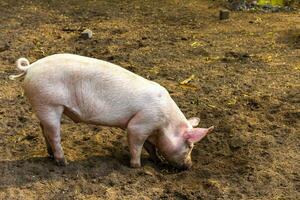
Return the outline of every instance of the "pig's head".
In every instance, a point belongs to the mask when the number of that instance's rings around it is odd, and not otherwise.
[[[173,133],[162,134],[158,140],[156,146],[161,154],[172,164],[179,168],[184,169],[189,169],[192,165],[191,154],[194,144],[194,143],[198,142],[214,129],[214,127],[206,128],[194,128],[199,124],[200,119],[195,117],[188,120],[188,124],[183,124],[176,128]]]

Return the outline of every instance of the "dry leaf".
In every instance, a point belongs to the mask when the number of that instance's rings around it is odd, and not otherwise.
[[[160,69],[159,67],[156,66],[152,67],[149,71],[149,72],[154,74],[157,75],[159,73]]]
[[[191,46],[191,47],[196,48],[200,46],[203,46],[205,44],[202,42],[203,43],[196,41],[192,43]]]
[[[198,87],[192,84],[187,84],[183,85],[179,85],[182,87],[194,89],[198,89],[196,88]]]
[[[186,85],[187,84],[195,78],[195,75],[194,74],[192,75],[186,79],[180,82],[180,85]]]
[[[227,104],[230,105],[235,105],[237,101],[236,99],[231,99],[227,101]]]
[[[257,17],[255,21],[255,23],[261,23],[262,21],[263,20],[259,17]]]
[[[209,104],[207,105],[212,108],[217,108],[215,105]]]
[[[297,66],[293,69],[300,71],[300,64],[299,66]]]

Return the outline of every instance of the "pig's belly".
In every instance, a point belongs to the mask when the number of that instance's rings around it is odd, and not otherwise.
[[[118,112],[115,110],[108,107],[104,109],[97,107],[93,109],[89,110],[85,109],[87,108],[81,109],[77,107],[64,106],[64,114],[74,121],[76,123],[82,122],[85,123],[99,125],[115,127],[120,127],[118,128],[126,129],[127,125],[132,117],[136,114],[134,111],[127,110],[122,112]]]

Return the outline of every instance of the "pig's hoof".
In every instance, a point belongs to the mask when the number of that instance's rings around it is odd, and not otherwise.
[[[50,158],[54,158],[54,154],[50,146],[47,146],[47,151],[48,155]]]
[[[63,158],[59,159],[55,159],[56,165],[59,166],[65,166],[69,163],[64,159],[66,158]]]
[[[130,164],[132,168],[140,168],[141,166],[141,164],[139,163],[134,163],[130,162],[132,163]]]
[[[54,154],[50,152],[48,152],[48,156],[52,159],[54,158]]]

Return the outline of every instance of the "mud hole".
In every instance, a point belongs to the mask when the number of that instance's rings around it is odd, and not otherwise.
[[[300,67],[299,30],[295,32],[295,27],[300,21],[299,12],[260,13],[232,12],[230,20],[218,21],[218,5],[211,1],[186,0],[182,1],[74,1],[59,1],[55,0],[43,1],[6,1],[0,0],[0,124],[0,199],[286,199],[299,199],[300,195],[299,119],[300,87],[299,89]],[[75,124],[64,117],[62,124],[63,147],[69,163],[67,167],[59,168],[47,157],[46,150],[39,124],[22,92],[22,80],[14,81],[7,80],[9,75],[16,72],[14,62],[21,56],[26,57],[32,62],[47,55],[62,52],[68,52],[108,60],[161,84],[166,87],[187,117],[199,116],[203,127],[214,125],[216,130],[196,146],[192,154],[194,165],[190,171],[177,171],[168,166],[155,164],[150,161],[147,154],[143,154],[143,167],[139,169],[129,169],[129,154],[125,138],[125,132],[117,129],[80,124]],[[94,37],[90,40],[79,39],[80,31],[89,27],[94,33]],[[189,83],[183,86],[178,83],[192,75],[196,77]]]

